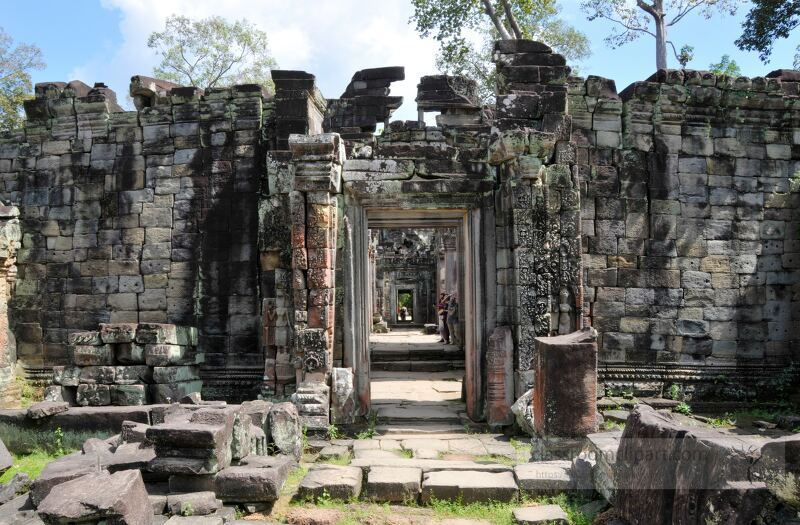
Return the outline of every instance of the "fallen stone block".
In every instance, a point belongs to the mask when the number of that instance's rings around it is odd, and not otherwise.
[[[328,445],[322,449],[319,453],[319,460],[327,460],[334,459],[345,456],[349,454],[349,448],[344,446]]]
[[[362,484],[362,470],[356,467],[328,465],[313,465],[299,485],[297,497],[301,500],[315,500],[326,495],[332,499],[348,500],[357,498],[361,492]]]
[[[165,523],[165,525],[223,525],[224,523],[223,518],[219,516],[171,516]]]
[[[205,516],[213,513],[222,507],[222,502],[216,496],[214,492],[208,491],[203,492],[191,492],[179,494],[171,494],[167,496],[167,506],[171,515],[190,516]]]
[[[279,452],[293,457],[299,461],[302,453],[302,431],[298,412],[296,407],[291,402],[285,402],[274,405],[269,413],[269,419],[270,441]]]
[[[28,407],[26,414],[28,418],[35,419],[40,419],[60,413],[69,410],[69,405],[65,402],[42,401],[42,402],[35,403]]]
[[[151,525],[153,514],[143,480],[140,472],[133,470],[113,474],[105,473],[92,473],[63,483],[53,488],[37,507],[38,514],[48,523],[77,523],[95,520],[103,520],[121,525]]]
[[[38,506],[41,501],[48,495],[53,488],[61,484],[88,474],[94,474],[100,472],[105,472],[105,470],[99,467],[98,455],[83,455],[79,453],[74,453],[58,459],[46,465],[31,487],[30,495],[33,504]]]
[[[146,437],[146,432],[150,425],[131,421],[123,421],[121,429],[121,438],[124,443],[149,443]]]
[[[221,470],[216,476],[214,481],[215,491],[218,497],[225,502],[245,503],[258,502],[271,502],[277,500],[288,473],[284,468],[267,468],[256,466],[232,466]]]
[[[765,482],[770,492],[781,501],[795,508],[800,508],[800,434],[791,435],[772,440],[763,445],[759,460],[754,464],[754,469]]]
[[[4,484],[0,483],[0,505],[4,505],[15,498],[19,495],[28,492],[31,482],[30,478],[25,472],[20,472],[15,474],[9,481]]]
[[[569,523],[567,515],[561,507],[557,505],[538,505],[540,506],[519,508],[513,510],[513,515],[517,524],[522,525],[568,525]]]
[[[142,443],[123,443],[114,450],[113,454],[107,455],[101,457],[102,465],[110,472],[133,469],[145,471],[150,463],[156,456],[153,448]]]
[[[496,473],[477,471],[437,471],[428,473],[423,476],[421,499],[423,503],[428,504],[432,499],[455,501],[461,501],[466,503],[494,501],[499,502],[508,502],[517,498],[518,492],[518,487],[511,472],[504,472]]]
[[[403,468],[377,467],[370,470],[367,476],[367,485],[366,489],[369,499],[380,502],[393,502],[400,503],[409,501],[416,502],[419,496],[421,486],[422,472],[420,468]]]
[[[157,457],[148,463],[147,470],[156,474],[165,474],[172,475],[176,474],[194,476],[214,474],[226,466],[220,463],[215,459],[181,458]]]
[[[93,384],[81,384],[77,386],[76,397],[76,402],[82,406],[106,406],[111,404],[111,391],[109,385]]]
[[[44,523],[39,517],[30,501],[27,493],[14,498],[5,504],[0,505],[0,523],[11,525],[44,525]]]
[[[76,406],[76,387],[68,387],[57,385],[49,385],[45,390],[43,400],[46,401],[67,403],[68,406]]]
[[[576,488],[571,475],[572,462],[566,460],[556,461],[533,462],[518,465],[514,467],[514,473],[520,490],[527,495],[536,496],[555,495],[562,492],[572,491]]]
[[[595,463],[592,469],[592,479],[595,490],[611,503],[615,502],[616,488],[616,479],[615,474],[617,454],[622,431],[596,433],[587,435],[587,443],[588,461]]]
[[[112,349],[110,345],[106,344],[101,346],[77,345],[72,347],[73,363],[78,366],[94,366],[113,365],[113,361],[114,357]]]

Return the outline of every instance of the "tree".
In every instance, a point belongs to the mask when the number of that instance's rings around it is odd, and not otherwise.
[[[743,27],[743,33],[735,42],[740,49],[750,51],[758,51],[760,59],[765,63],[769,61],[773,45],[777,39],[788,38],[791,32],[800,25],[800,0],[753,0],[753,6],[747,15]],[[800,46],[798,46],[794,61],[794,68],[800,67]]]
[[[720,62],[709,64],[709,70],[717,75],[726,75],[732,77],[736,77],[741,76],[741,70],[735,60],[731,60],[730,55],[725,54],[721,58]]]
[[[579,60],[589,56],[589,42],[586,36],[557,17],[560,11],[556,0],[504,0],[500,1],[478,0],[412,0],[414,8],[412,20],[421,36],[433,36],[439,43],[439,52],[437,56],[437,68],[444,73],[462,75],[477,80],[481,100],[487,101],[495,93],[496,79],[492,58],[493,42],[498,39],[527,39],[538,40],[551,46],[569,60]]]
[[[21,127],[23,120],[21,109],[23,101],[31,96],[32,84],[30,71],[44,68],[41,50],[36,46],[22,43],[15,45],[12,38],[0,28],[0,133]]]
[[[147,42],[148,47],[157,51],[162,60],[152,73],[157,77],[186,85],[196,86],[205,89],[222,86],[245,83],[255,83],[267,86],[272,86],[269,71],[277,65],[269,52],[267,34],[244,20],[231,23],[221,17],[215,16],[200,20],[192,20],[184,16],[171,15],[167,20],[164,31],[151,33]]]
[[[587,14],[589,20],[604,19],[614,24],[611,34],[605,40],[610,47],[615,48],[635,40],[645,34],[653,37],[656,42],[656,65],[658,69],[667,69],[667,46],[670,46],[675,59],[684,67],[692,57],[692,48],[684,45],[679,52],[673,42],[668,39],[668,30],[693,12],[701,13],[705,18],[709,18],[717,11],[726,14],[735,14],[739,0],[649,0],[636,0],[635,4],[624,0],[582,0],[581,7]]]

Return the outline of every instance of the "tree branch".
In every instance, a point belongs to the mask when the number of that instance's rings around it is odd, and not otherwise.
[[[667,26],[672,26],[678,22],[690,12],[702,4],[702,2],[699,2],[690,6],[683,11],[678,13],[671,21],[667,23]]]
[[[617,19],[612,18],[606,15],[600,15],[601,18],[604,18],[619,25],[620,25],[626,29],[626,31],[633,31],[645,33],[654,37],[655,39],[655,34],[647,29],[628,25],[622,21]]]
[[[517,39],[522,39],[523,35],[521,30],[512,11],[508,0],[501,0],[505,11],[506,17],[508,20],[509,24]]]
[[[491,19],[502,39],[510,40],[513,39],[497,16],[493,6],[492,5],[491,0],[481,0],[484,7],[485,12],[489,17]]]
[[[659,16],[663,16],[663,14],[657,12],[654,7],[647,3],[642,0],[637,0],[637,6],[649,14],[654,18],[658,18]]]

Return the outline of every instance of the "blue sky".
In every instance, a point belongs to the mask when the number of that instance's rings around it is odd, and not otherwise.
[[[163,27],[164,18],[173,13],[201,17],[217,14],[233,19],[247,18],[268,32],[272,52],[283,69],[305,69],[315,74],[324,95],[333,98],[339,96],[355,71],[362,68],[389,65],[406,65],[406,81],[394,85],[393,92],[406,97],[406,103],[394,116],[413,120],[417,116],[413,101],[419,76],[434,73],[435,42],[420,39],[408,23],[411,12],[410,0],[224,0],[83,0],[68,3],[61,0],[39,0],[35,2],[5,2],[0,26],[16,40],[38,45],[43,51],[46,69],[34,72],[34,82],[79,79],[89,84],[101,81],[115,89],[123,102],[130,75],[149,74],[156,61],[145,43],[149,32]],[[740,52],[733,43],[741,31],[741,22],[748,8],[746,3],[735,17],[720,16],[707,20],[700,15],[686,19],[672,30],[670,37],[677,45],[688,44],[695,46],[695,57],[689,68],[703,69],[726,53],[736,60],[745,75],[758,76],[778,68],[791,68],[798,35],[777,43],[770,64],[762,65],[756,54]],[[594,74],[615,79],[619,91],[634,81],[646,78],[655,71],[654,40],[647,36],[617,49],[609,49],[603,41],[610,27],[603,21],[589,22],[578,7],[578,0],[562,0],[562,16],[590,37],[593,55],[578,66],[582,75]]]

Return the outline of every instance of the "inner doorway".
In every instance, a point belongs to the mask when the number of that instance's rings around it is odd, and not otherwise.
[[[370,249],[370,280],[373,327],[369,338],[371,395],[372,407],[382,425],[390,427],[395,432],[407,429],[441,431],[460,429],[466,420],[463,386],[465,372],[463,324],[460,318],[458,304],[464,272],[459,239],[460,227],[409,227],[373,227],[369,229]]]

